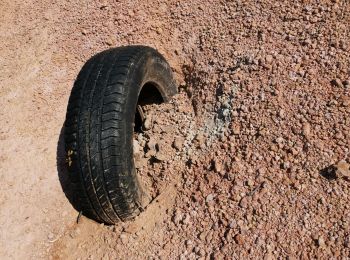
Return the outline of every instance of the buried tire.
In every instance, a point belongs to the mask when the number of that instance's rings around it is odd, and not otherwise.
[[[82,68],[75,82],[69,100],[66,117],[64,135],[66,148],[68,170],[74,195],[74,202],[83,214],[98,221],[112,224],[135,217],[143,210],[145,195],[136,174],[133,156],[133,138],[135,123],[139,125],[140,118],[136,112],[138,105],[167,101],[177,92],[170,67],[163,57],[155,50],[149,47],[141,46],[127,46],[104,51],[92,57]]]

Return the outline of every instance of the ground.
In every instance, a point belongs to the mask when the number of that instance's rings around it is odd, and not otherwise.
[[[350,4],[347,0],[321,1],[206,1],[101,1],[3,0],[0,4],[0,120],[2,124],[0,128],[0,259],[205,259],[348,258],[350,254],[350,183],[347,177],[350,141]],[[169,107],[170,116],[177,117],[172,129],[164,127],[162,131],[168,133],[166,142],[176,157],[168,159],[166,151],[162,162],[143,168],[163,184],[160,193],[144,212],[132,222],[106,226],[83,217],[77,222],[78,213],[69,202],[63,145],[61,134],[68,100],[75,77],[86,60],[94,54],[105,49],[128,44],[141,44],[154,47],[162,53],[173,69],[180,93]],[[161,120],[150,131],[160,143],[160,134],[156,127],[163,127]],[[345,170],[339,175],[339,160]]]

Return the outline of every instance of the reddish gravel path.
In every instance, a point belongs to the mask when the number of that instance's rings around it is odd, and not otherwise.
[[[0,4],[0,103],[0,181],[0,259],[36,259],[40,258],[79,259],[251,259],[350,258],[350,181],[347,177],[350,160],[350,2],[345,0],[324,1],[320,4],[313,1],[193,1],[71,1],[17,1],[3,0]],[[149,133],[159,145],[161,161],[153,165],[145,159],[140,171],[157,181],[160,195],[135,222],[105,227],[84,218],[76,225],[77,214],[62,190],[68,192],[60,134],[64,120],[67,102],[75,77],[83,64],[91,55],[108,48],[128,44],[144,44],[157,48],[173,67],[181,92],[173,103],[153,108],[157,119]],[[343,172],[331,166],[344,159]],[[148,146],[149,138],[140,136],[140,142]]]

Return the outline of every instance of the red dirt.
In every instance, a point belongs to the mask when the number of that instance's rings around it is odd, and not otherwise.
[[[247,259],[349,258],[350,254],[350,186],[348,168],[350,161],[350,43],[350,5],[348,1],[324,1],[320,4],[307,1],[197,1],[80,1],[5,1],[0,2],[0,71],[0,121],[0,177],[2,185],[0,192],[0,259],[36,259],[40,258],[77,259]],[[64,120],[68,98],[75,78],[83,63],[92,55],[107,48],[128,44],[142,44],[154,47],[164,55],[174,70],[181,93],[171,103],[155,107],[157,122],[149,132],[158,144],[162,159],[154,163],[146,162],[140,172],[156,181],[152,204],[133,221],[112,226],[100,225],[83,217],[76,225],[77,213],[65,196],[67,180],[65,175],[63,146],[60,134]]]

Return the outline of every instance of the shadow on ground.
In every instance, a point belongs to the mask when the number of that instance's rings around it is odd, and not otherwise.
[[[70,180],[68,171],[67,167],[66,158],[65,146],[64,137],[64,126],[62,126],[59,137],[57,145],[56,162],[58,175],[59,179],[62,189],[65,194],[65,195],[71,204],[77,211],[81,210],[79,206],[75,200],[74,192],[74,188],[73,185]]]
[[[320,175],[327,179],[328,180],[335,180],[337,178],[336,173],[336,169],[334,165],[330,165],[332,166],[329,166],[325,168],[320,171]]]

